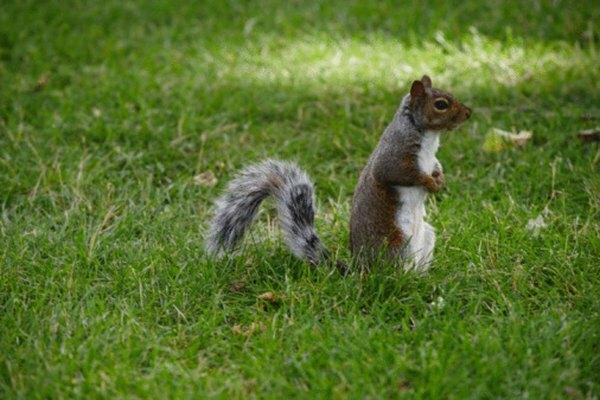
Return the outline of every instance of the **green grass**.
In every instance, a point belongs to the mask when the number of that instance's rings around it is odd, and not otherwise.
[[[578,143],[576,132],[600,125],[600,6],[594,1],[389,2],[337,1],[313,2],[145,2],[6,1],[0,7],[0,398],[248,398],[557,398],[592,399],[600,395],[600,154],[598,146]],[[370,274],[342,277],[327,268],[313,269],[292,257],[282,243],[272,209],[266,208],[240,254],[218,263],[205,257],[202,241],[212,202],[238,168],[266,157],[296,160],[315,179],[319,204],[318,229],[328,246],[347,261],[349,202],[358,174],[412,79],[430,73],[435,85],[452,91],[476,112],[467,125],[443,138],[439,157],[445,169],[448,189],[429,202],[429,218],[438,231],[435,266],[425,277],[380,264]],[[523,148],[488,154],[480,150],[486,133],[492,128],[533,130],[533,139]],[[543,212],[548,226],[535,237],[525,225]],[[215,187],[199,185],[193,177],[211,170],[219,180]],[[257,297],[270,290],[280,299],[273,305]]]

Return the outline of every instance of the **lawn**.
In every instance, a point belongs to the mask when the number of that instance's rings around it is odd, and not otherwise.
[[[3,0],[0,6],[0,398],[467,398],[594,399],[600,395],[600,149],[577,140],[577,132],[600,126],[600,3],[593,1],[435,1],[431,2],[299,1],[61,1]],[[216,262],[206,256],[202,244],[213,201],[239,168],[267,157],[294,160],[307,170],[315,182],[318,204],[317,227],[326,245],[348,263],[349,204],[358,175],[412,80],[426,74],[475,110],[471,119],[457,131],[444,135],[438,156],[445,168],[447,190],[430,198],[428,218],[439,233],[434,267],[426,276],[406,272],[380,262],[368,274],[356,272],[344,278],[328,267],[314,268],[294,258],[283,244],[272,204],[264,209],[243,248],[231,257]],[[487,152],[481,149],[493,128],[534,133],[526,145]],[[527,225],[535,219],[544,223],[535,230]]]

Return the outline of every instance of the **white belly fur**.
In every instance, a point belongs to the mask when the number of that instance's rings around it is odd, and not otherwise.
[[[397,191],[399,195],[400,206],[396,218],[396,223],[398,227],[409,241],[406,250],[406,257],[413,260],[416,268],[426,268],[430,260],[433,249],[433,239],[427,237],[433,235],[432,229],[424,220],[426,213],[425,208],[425,204],[427,197],[427,192],[423,187],[417,186],[412,187],[397,187]],[[439,146],[439,134],[432,132],[425,132],[420,151],[417,155],[418,163],[420,169],[427,174],[431,174],[438,162],[435,155]],[[425,231],[431,230],[429,234]]]

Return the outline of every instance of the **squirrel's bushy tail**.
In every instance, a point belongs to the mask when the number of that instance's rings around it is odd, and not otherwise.
[[[229,184],[224,194],[217,200],[215,214],[210,225],[206,246],[210,253],[218,255],[232,250],[241,239],[256,215],[261,202],[268,196],[272,196],[275,200],[279,219],[286,243],[295,255],[313,264],[326,260],[329,256],[314,229],[314,211],[313,186],[306,173],[294,164],[275,160],[267,160],[262,163],[250,166],[241,171]]]

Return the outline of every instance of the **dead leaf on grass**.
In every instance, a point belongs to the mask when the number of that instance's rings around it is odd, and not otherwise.
[[[243,281],[236,281],[232,283],[231,284],[229,288],[231,292],[238,293],[244,290],[246,285],[245,284]]]
[[[280,297],[275,294],[274,292],[270,291],[258,295],[258,299],[268,302],[272,304],[278,303],[280,301]]]
[[[593,129],[583,130],[578,133],[578,138],[584,143],[600,142],[600,127],[597,127]]]
[[[492,128],[486,135],[483,146],[483,150],[489,153],[502,151],[509,147],[522,147],[531,139],[533,135],[531,131],[525,131],[525,130],[517,132],[513,130],[512,132],[496,128]]]
[[[217,179],[212,171],[208,170],[197,175],[193,178],[194,183],[197,185],[209,187],[215,186],[218,180]]]
[[[246,326],[239,324],[234,325],[232,328],[232,332],[237,335],[248,337],[258,331],[262,332],[266,330],[265,326],[262,322],[256,323],[258,322],[253,322]]]

